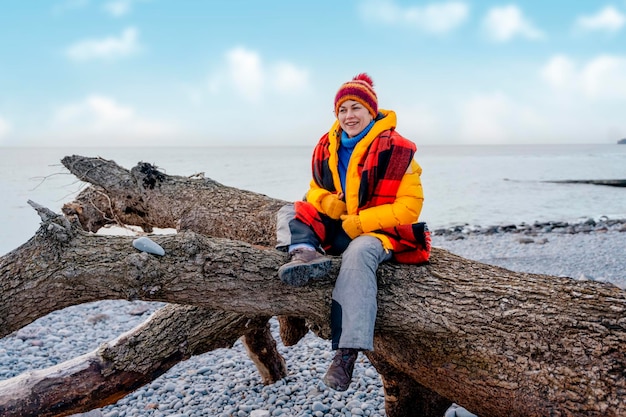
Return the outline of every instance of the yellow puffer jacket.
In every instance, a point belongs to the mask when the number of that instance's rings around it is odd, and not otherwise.
[[[338,150],[340,142],[340,132],[339,121],[335,122],[329,133],[330,150],[329,167],[332,173],[333,181],[337,193],[344,193],[347,210],[347,214],[358,214],[364,233],[378,237],[386,249],[393,249],[390,241],[386,236],[372,232],[380,229],[413,223],[417,222],[423,205],[423,191],[420,177],[422,170],[418,163],[413,160],[402,179],[393,203],[371,207],[358,211],[358,195],[361,179],[358,170],[358,164],[365,156],[369,147],[379,134],[390,129],[395,129],[396,123],[396,117],[395,112],[388,110],[379,110],[385,117],[377,121],[365,137],[359,141],[354,150],[346,174],[346,190],[342,190],[338,167]],[[321,205],[321,199],[333,193],[321,187],[312,179],[306,198],[319,212],[326,214]]]

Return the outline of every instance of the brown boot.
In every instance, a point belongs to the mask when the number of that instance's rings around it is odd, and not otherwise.
[[[358,355],[358,349],[342,348],[337,350],[337,352],[328,370],[323,379],[324,382],[328,387],[338,391],[345,391],[350,385],[354,368],[354,365]]]
[[[330,272],[331,266],[331,262],[329,258],[321,254],[315,250],[299,248],[290,253],[291,261],[285,264],[278,269],[278,274],[282,282],[297,287],[305,285],[311,279],[316,279],[324,277]]]

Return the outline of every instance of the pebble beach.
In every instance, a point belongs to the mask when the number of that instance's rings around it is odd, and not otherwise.
[[[256,417],[279,416],[384,416],[384,395],[380,378],[365,356],[360,355],[356,365],[354,381],[346,392],[337,392],[327,389],[321,380],[332,358],[330,343],[310,333],[295,346],[287,348],[281,344],[276,321],[272,319],[271,324],[280,352],[287,361],[289,375],[274,385],[262,386],[255,367],[239,341],[230,349],[219,349],[193,358],[177,365],[164,375],[112,405],[78,415],[93,417],[169,416],[180,417],[220,416]],[[465,225],[433,231],[433,246],[443,248],[467,258],[517,271],[570,277],[579,280],[597,280],[626,289],[626,220],[584,220],[574,224],[550,222],[540,224],[481,227]],[[163,304],[138,301],[133,302],[109,300],[76,306],[52,313],[0,340],[0,382],[29,370],[49,367],[95,349],[102,343],[114,338],[144,321]],[[473,415],[462,408],[448,410],[447,417],[463,417]]]

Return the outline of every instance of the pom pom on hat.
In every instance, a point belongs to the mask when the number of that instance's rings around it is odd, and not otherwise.
[[[352,78],[355,81],[363,81],[370,85],[373,89],[374,84],[372,78],[366,73],[361,73]]]
[[[335,113],[337,116],[339,108],[344,101],[353,100],[359,102],[369,111],[373,118],[376,118],[378,111],[378,107],[377,96],[373,88],[373,81],[369,75],[365,73],[361,73],[354,77],[352,80],[345,83],[341,86],[336,94],[334,103]]]

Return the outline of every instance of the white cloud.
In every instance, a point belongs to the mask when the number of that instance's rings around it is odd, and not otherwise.
[[[461,105],[461,120],[459,136],[463,142],[479,144],[494,144],[524,142],[531,141],[538,136],[537,133],[543,130],[543,123],[538,113],[529,106],[518,103],[502,93],[496,93],[474,96]]]
[[[53,6],[53,13],[58,14],[62,14],[68,11],[84,8],[89,4],[89,0],[65,0],[58,3]]]
[[[171,135],[176,131],[173,127],[159,121],[148,120],[137,115],[134,108],[120,104],[110,97],[93,94],[80,102],[69,104],[60,108],[53,117],[53,128],[69,137],[80,135],[102,137],[106,136],[108,141],[116,138],[147,138],[151,139]]]
[[[53,12],[57,14],[62,14],[74,10],[82,9],[87,7],[94,3],[111,16],[116,18],[125,16],[131,13],[134,5],[141,1],[150,1],[148,0],[108,0],[103,3],[99,1],[93,2],[89,0],[63,0],[53,6]]]
[[[582,16],[577,19],[575,26],[579,29],[589,31],[600,31],[615,32],[621,29],[626,23],[626,15],[622,14],[618,10],[611,6],[607,6],[594,15],[586,16]]]
[[[443,128],[446,124],[441,122],[441,118],[435,114],[430,105],[413,104],[395,106],[395,110],[398,115],[398,129],[400,133],[418,142],[433,140],[441,137]]]
[[[626,99],[626,56],[608,55],[601,55],[579,66],[571,59],[563,55],[557,55],[549,60],[541,71],[541,75],[546,82],[557,89],[577,92],[591,98],[611,98]]]
[[[0,139],[1,139],[7,135],[10,132],[11,128],[11,127],[8,121],[5,119],[1,117],[0,118]]]
[[[109,37],[102,39],[89,39],[78,42],[72,45],[66,50],[66,54],[73,60],[82,61],[97,59],[114,59],[131,55],[139,51],[138,32],[136,28],[130,27],[123,31],[119,37]]]
[[[272,82],[277,91],[281,93],[292,94],[306,89],[308,85],[309,81],[308,71],[299,68],[288,62],[282,62],[275,65],[271,71],[272,77],[273,78]]]
[[[550,84],[558,88],[563,88],[572,85],[577,76],[576,71],[575,64],[571,59],[564,55],[553,56],[541,71],[541,76]]]
[[[488,13],[483,22],[483,27],[491,39],[497,42],[507,42],[518,36],[533,40],[543,39],[544,33],[538,29],[529,21],[525,17],[520,9],[514,5],[492,8]]]
[[[237,47],[227,53],[228,72],[230,75],[232,83],[236,90],[243,96],[249,100],[254,101],[259,99],[262,92],[264,81],[264,75],[259,54],[253,51],[247,50],[241,47]]]
[[[209,76],[207,87],[209,93],[216,95],[222,93],[227,88],[232,88],[242,98],[250,102],[259,102],[267,95],[275,94],[280,95],[290,95],[309,90],[309,71],[286,61],[266,64],[258,52],[241,47],[235,47],[226,53],[225,66]],[[197,93],[193,101],[197,101]]]
[[[133,2],[132,0],[112,0],[114,1],[109,1],[104,4],[103,7],[105,11],[115,17],[120,17],[130,13]]]
[[[360,12],[363,17],[368,20],[379,21],[386,24],[401,25],[420,29],[427,33],[442,34],[452,31],[461,25],[467,18],[469,14],[469,8],[466,3],[458,1],[453,1],[441,3],[432,3],[422,7],[415,6],[411,7],[403,7],[398,5],[392,0],[368,0],[360,5]]]
[[[604,55],[596,58],[583,67],[581,74],[582,83],[585,91],[590,97],[600,97],[621,98],[626,99],[626,57],[621,57],[608,55]]]

